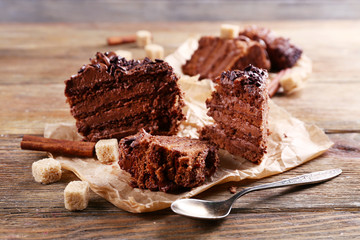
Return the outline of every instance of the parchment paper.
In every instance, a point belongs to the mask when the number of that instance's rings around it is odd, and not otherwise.
[[[331,147],[332,143],[322,131],[314,125],[308,125],[293,117],[286,111],[270,101],[269,120],[269,127],[270,133],[268,143],[268,152],[259,166],[241,158],[230,154],[224,150],[220,150],[220,169],[201,186],[180,194],[173,194],[136,189],[129,186],[130,174],[120,169],[117,163],[110,165],[102,164],[94,158],[70,158],[59,156],[53,156],[61,163],[62,167],[75,173],[81,180],[89,182],[91,188],[94,192],[103,197],[116,206],[124,210],[135,213],[155,211],[169,207],[175,199],[191,197],[208,189],[215,185],[231,181],[240,181],[244,179],[259,179],[286,171],[310,160],[318,156]],[[178,83],[185,94],[184,98],[186,105],[183,109],[187,119],[180,127],[179,136],[188,136],[194,138],[198,137],[197,130],[207,124],[211,124],[214,120],[206,115],[205,101],[210,95],[213,89],[213,83],[209,80],[197,81],[198,77],[182,76]],[[77,132],[76,127],[72,124],[47,124],[44,133],[44,137],[59,139],[78,140],[82,138]],[[166,59],[181,76],[181,65],[185,58],[189,58],[196,47],[194,40],[188,40],[173,54]]]
[[[171,194],[160,192],[152,192],[148,190],[133,189],[129,184],[130,175],[119,168],[118,164],[108,165],[102,164],[94,158],[70,158],[59,156],[54,156],[61,164],[63,168],[72,171],[82,180],[89,182],[91,189],[96,193],[103,197],[116,206],[130,212],[148,212],[166,208],[174,201],[179,198],[185,198],[193,196],[210,188],[215,185],[231,181],[240,181],[247,178],[252,179],[258,179],[286,171],[312,159],[318,156],[331,147],[332,143],[322,131],[314,125],[308,125],[293,117],[287,112],[272,102],[270,102],[269,119],[269,128],[271,132],[268,143],[268,152],[261,164],[257,165],[239,157],[234,156],[223,150],[219,152],[221,161],[220,167],[213,177],[209,179],[201,186],[180,194]],[[182,124],[179,135],[197,137],[196,129],[212,121],[206,114],[204,101],[211,91],[211,85],[193,79],[183,78],[180,83],[185,92],[187,106],[184,110],[188,120]],[[50,124],[45,127],[44,136],[50,138],[74,140],[80,140],[81,138],[73,124]]]

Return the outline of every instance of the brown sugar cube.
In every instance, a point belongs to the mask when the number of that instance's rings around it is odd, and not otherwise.
[[[150,44],[145,47],[146,54],[146,58],[147,57],[151,59],[163,59],[164,57],[164,48],[161,46],[157,44]]]
[[[122,50],[118,50],[114,52],[117,53],[115,54],[126,59],[127,60],[133,59],[132,54],[130,51]]]
[[[84,181],[71,181],[66,187],[64,191],[64,198],[65,208],[71,211],[83,210],[84,209],[88,206],[89,196],[89,183]]]
[[[228,39],[232,39],[238,37],[239,31],[239,26],[235,25],[227,24],[222,24],[221,26],[220,33],[220,37],[223,38]]]
[[[119,150],[118,143],[117,139],[104,139],[106,140],[101,140],[96,143],[95,148],[96,155],[99,161],[104,164],[116,162],[119,160]]]
[[[32,165],[32,173],[34,178],[36,182],[39,182],[43,184],[47,184],[55,182],[60,180],[62,174],[61,167],[60,163],[52,158],[47,158],[34,162]]]
[[[152,36],[150,32],[145,30],[141,30],[136,32],[136,42],[138,47],[144,47],[149,44],[151,44],[152,40]]]
[[[305,82],[308,78],[310,74],[312,71],[312,64],[311,60],[307,57],[303,55],[302,55],[295,65],[290,69],[281,70],[285,72],[284,73],[280,78],[279,80],[282,87],[285,93],[288,94],[292,93],[297,90],[301,89],[305,84]]]

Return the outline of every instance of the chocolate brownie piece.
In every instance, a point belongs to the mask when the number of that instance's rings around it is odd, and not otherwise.
[[[271,62],[272,70],[277,71],[287,68],[291,68],[297,61],[301,56],[302,50],[296,46],[290,43],[289,39],[286,39],[282,37],[277,36],[275,33],[268,29],[255,26],[248,26],[243,31],[239,33],[239,36],[245,36],[253,40],[265,43],[267,52],[268,52]]]
[[[211,145],[206,141],[199,140],[174,136],[154,136],[144,132],[139,132],[138,134],[124,138],[119,142],[120,156],[119,165],[124,170],[130,173],[132,177],[132,186],[144,189],[148,189],[155,191],[171,192],[189,189],[203,184],[207,177],[210,177],[216,170],[219,164],[219,160],[216,147]]]
[[[162,135],[171,135],[176,133],[180,122],[184,117],[181,109],[183,105],[182,95],[178,85],[178,77],[173,73],[173,69],[165,62],[161,60],[152,61],[146,57],[143,61],[133,60],[127,60],[119,56],[112,52],[102,53],[98,52],[95,58],[91,59],[91,63],[83,66],[78,73],[66,81],[65,95],[71,108],[71,113],[76,120],[76,125],[80,133],[84,136],[86,141],[97,141],[101,139],[114,138],[120,139],[123,137],[137,133],[139,129],[143,128],[151,133]]]
[[[255,65],[261,68],[270,69],[270,63],[264,46],[257,42],[245,37],[240,37],[236,39],[224,39],[217,37],[205,36],[201,38],[200,37],[198,49],[193,54],[191,58],[182,67],[183,73],[192,76],[200,74],[200,79],[209,78],[213,80],[220,75],[223,71],[235,69],[242,69],[251,64]]]
[[[208,108],[208,115],[215,119],[215,124],[206,126],[200,131],[200,139],[207,140],[221,148],[225,149],[235,155],[239,155],[255,163],[260,163],[266,151],[267,145],[266,145],[268,133],[267,125],[268,105],[268,101],[269,97],[267,88],[268,76],[266,71],[250,65],[242,71],[237,70],[223,72],[221,76],[217,80],[218,84],[210,99],[205,102]]]

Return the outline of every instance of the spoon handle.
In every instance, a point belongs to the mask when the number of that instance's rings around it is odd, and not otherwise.
[[[339,169],[332,169],[330,170],[320,171],[302,175],[295,177],[279,181],[260,185],[248,188],[245,189],[239,192],[232,197],[231,196],[231,201],[234,201],[240,197],[250,192],[260,190],[281,187],[298,185],[302,185],[318,183],[328,180],[337,176],[341,174],[343,170]]]

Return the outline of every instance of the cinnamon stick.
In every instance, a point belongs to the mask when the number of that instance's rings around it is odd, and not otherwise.
[[[107,41],[108,45],[118,45],[128,43],[132,43],[136,42],[136,35],[131,35],[127,36],[114,36],[107,38]]]
[[[280,87],[280,85],[279,78],[276,78],[272,79],[268,86],[268,90],[269,96],[270,98],[274,96]]]
[[[95,154],[95,142],[88,142],[74,141],[54,139],[40,137],[27,135],[24,135],[21,144],[21,149],[32,150],[42,151],[46,151],[54,154],[70,156],[87,157],[93,157]]]
[[[269,96],[270,98],[274,96],[279,89],[281,85],[280,84],[280,80],[282,76],[286,73],[288,69],[283,69],[285,70],[281,70],[274,78],[272,78],[268,86],[268,90]]]

